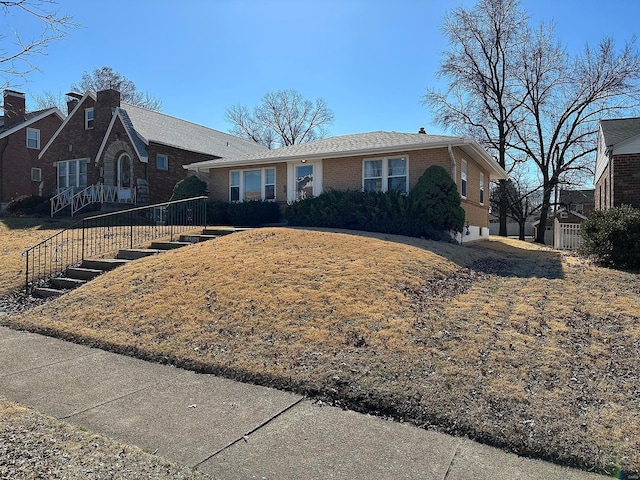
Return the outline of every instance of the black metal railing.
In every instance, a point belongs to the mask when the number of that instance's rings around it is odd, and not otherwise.
[[[141,207],[89,217],[29,248],[22,253],[26,261],[26,289],[30,290],[39,280],[56,276],[71,266],[80,264],[84,259],[101,257],[115,253],[120,249],[133,248],[163,237],[174,241],[175,236],[183,232],[206,226],[206,196],[205,196]]]

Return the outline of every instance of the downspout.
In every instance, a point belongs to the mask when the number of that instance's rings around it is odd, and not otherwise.
[[[608,205],[606,209],[612,208],[614,207],[613,202],[613,188],[612,177],[613,179],[612,170],[612,161],[613,153],[612,148],[608,153],[608,167],[609,179],[608,192],[604,192],[607,194],[607,205]]]
[[[453,153],[452,147],[451,143],[450,145],[449,143],[447,147],[451,162],[451,175],[455,185],[457,189],[458,188],[457,179],[457,170],[455,157]],[[463,236],[463,232],[461,232],[460,237],[460,242],[462,245],[464,234]]]
[[[453,153],[452,146],[451,144],[447,144],[449,145],[447,146],[451,162],[451,173],[454,183],[457,187],[457,174],[456,161]]]
[[[0,144],[0,205],[3,201],[4,197],[4,158],[4,154],[9,142],[9,138],[7,135]]]

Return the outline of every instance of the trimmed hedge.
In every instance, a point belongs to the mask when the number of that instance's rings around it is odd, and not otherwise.
[[[207,224],[214,225],[256,226],[279,223],[282,221],[282,217],[280,207],[276,202],[252,201],[237,203],[229,203],[210,199],[207,203]]]
[[[30,196],[22,196],[12,201],[7,205],[6,210],[9,213],[15,215],[48,215],[50,212],[49,200],[50,199],[35,195]]]
[[[285,216],[290,225],[295,226],[326,227],[379,232],[421,237],[437,240],[450,240],[450,232],[461,232],[464,224],[464,211],[460,205],[461,200],[455,185],[444,168],[435,165],[426,170],[408,197],[396,191],[382,192],[343,191],[329,190],[316,197],[301,200],[288,205]]]
[[[581,227],[582,244],[578,251],[582,254],[593,257],[602,262],[617,267],[640,268],[640,209],[635,209],[628,205],[624,205],[604,211],[597,210],[591,211]]]

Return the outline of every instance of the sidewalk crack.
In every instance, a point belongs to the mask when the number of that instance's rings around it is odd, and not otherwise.
[[[191,468],[195,469],[209,460],[241,441],[246,440],[246,437],[254,433],[267,425],[277,418],[284,414],[305,400],[305,397],[302,397],[296,401],[275,414],[269,418],[240,437],[230,442],[230,443],[211,454],[201,461],[192,466]]]
[[[453,467],[455,460],[459,453],[461,447],[464,440],[462,440],[457,444],[450,462],[447,470],[443,478],[443,480],[447,480],[448,479]]]

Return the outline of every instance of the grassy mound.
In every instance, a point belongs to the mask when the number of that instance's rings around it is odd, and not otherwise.
[[[54,301],[3,322],[147,358],[312,395],[358,410],[386,415],[452,433],[469,436],[519,453],[602,471],[640,472],[640,361],[636,353],[640,340],[640,286],[634,274],[603,269],[549,250],[514,241],[482,242],[463,247],[387,235],[365,235],[289,229],[262,229],[237,234],[137,261],[109,273]]]

